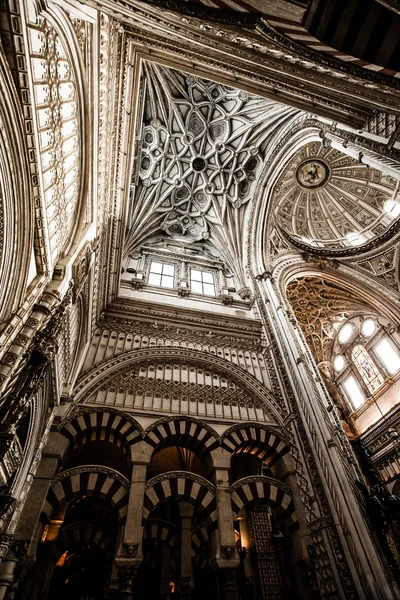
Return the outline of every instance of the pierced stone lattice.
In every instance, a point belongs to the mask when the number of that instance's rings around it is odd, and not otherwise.
[[[244,390],[235,383],[214,372],[191,366],[171,364],[147,365],[120,375],[104,386],[87,402],[112,406],[121,406],[128,408],[162,411],[170,413],[187,414],[243,420],[260,421],[270,421],[269,417],[259,403]]]

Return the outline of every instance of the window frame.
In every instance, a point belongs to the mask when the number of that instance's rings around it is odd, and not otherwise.
[[[176,281],[177,265],[173,262],[162,260],[155,257],[150,257],[149,266],[146,284],[153,287],[158,287],[167,290],[172,290],[176,289]],[[149,282],[151,275],[160,275],[160,283],[158,284]],[[154,263],[161,264],[162,268],[161,273],[157,273],[154,271],[152,271],[152,266]],[[172,279],[173,286],[166,286],[162,284],[163,277],[167,277]],[[164,275],[164,266],[169,266],[173,268],[173,275]]]
[[[375,350],[375,346],[384,338],[386,338],[400,358],[400,344],[388,334],[384,326],[380,324],[375,315],[370,315],[363,319],[361,318],[358,324],[354,323],[354,317],[346,321],[351,324],[353,328],[353,334],[347,342],[341,343],[337,337],[335,343],[336,351],[333,346],[332,359],[332,366],[336,356],[343,355],[346,363],[343,369],[338,372],[334,370],[335,376],[333,381],[342,389],[345,398],[353,412],[357,412],[364,407],[368,406],[368,399],[378,397],[387,389],[388,380],[400,378],[400,367],[394,374],[390,374]],[[373,362],[378,372],[383,379],[383,383],[372,393],[363,378],[353,357],[353,351],[358,346],[362,346]],[[357,382],[365,398],[365,402],[356,408],[355,407],[344,386],[345,381],[352,375]],[[376,324],[376,329],[372,335],[367,337],[363,335],[361,330],[363,321],[372,318]],[[343,323],[337,332],[339,332],[346,323]]]
[[[197,295],[204,296],[210,298],[218,298],[217,289],[216,272],[212,269],[205,269],[201,264],[200,266],[191,264],[188,265],[189,273],[189,278],[190,292]],[[201,273],[202,281],[194,280],[192,278],[192,271],[197,271]],[[192,288],[192,281],[201,284],[203,292],[198,291],[194,291]],[[213,285],[214,294],[209,294],[204,291],[204,285]],[[203,273],[210,274],[212,277],[212,284],[208,282],[203,281]]]

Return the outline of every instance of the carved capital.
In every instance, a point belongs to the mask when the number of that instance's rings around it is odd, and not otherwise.
[[[14,540],[13,536],[10,535],[6,533],[0,533],[0,557],[4,557],[8,552],[10,547],[12,544]]]
[[[235,547],[233,546],[221,546],[221,554],[222,558],[227,559],[234,558],[236,553],[235,552]]]
[[[123,546],[123,556],[130,558],[133,558],[137,556],[138,550],[138,545],[137,543],[133,544],[129,543],[124,543]]]

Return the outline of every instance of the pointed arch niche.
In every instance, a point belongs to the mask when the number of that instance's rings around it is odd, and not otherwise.
[[[349,417],[354,427],[353,434],[362,433],[372,426],[397,404],[400,390],[400,337],[397,331],[397,323],[387,310],[362,290],[348,284],[341,278],[316,272],[311,274],[303,272],[287,279],[286,296],[333,401],[339,409],[342,417]]]

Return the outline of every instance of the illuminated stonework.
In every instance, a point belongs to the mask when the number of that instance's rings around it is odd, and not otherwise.
[[[395,212],[388,209],[395,186],[395,179],[365,165],[335,149],[325,147],[319,142],[312,142],[300,149],[292,158],[282,172],[273,190],[272,198],[274,214],[279,227],[300,241],[311,245],[335,249],[361,245],[385,232],[396,217]]]

